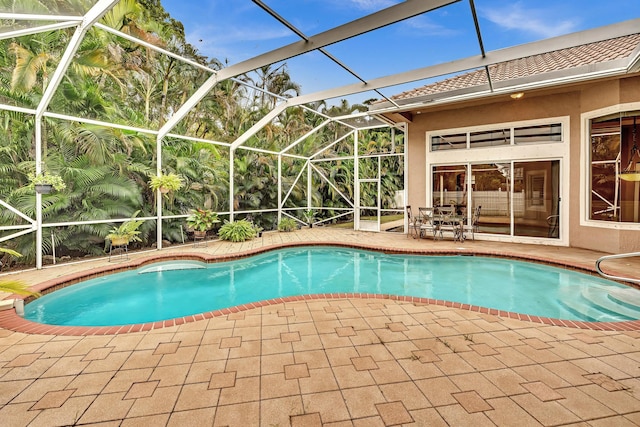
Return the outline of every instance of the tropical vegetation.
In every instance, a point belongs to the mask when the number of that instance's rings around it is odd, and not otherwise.
[[[12,294],[30,296],[39,297],[40,293],[29,289],[28,285],[21,281],[17,280],[0,280],[0,292],[4,292]],[[9,256],[18,257],[23,256],[19,253],[10,249],[0,247],[0,254],[5,254]]]
[[[48,110],[89,121],[63,119],[45,115],[42,120],[43,169],[56,172],[67,187],[42,197],[42,214],[44,223],[91,223],[54,227],[42,235],[44,252],[73,256],[98,255],[104,252],[104,236],[113,232],[106,219],[131,217],[138,211],[141,217],[157,217],[154,185],[150,180],[158,167],[155,135],[142,129],[158,130],[211,75],[192,65],[93,27],[82,40],[62,81],[48,105]],[[340,122],[331,122],[296,144],[292,144],[331,117],[367,110],[365,105],[350,105],[345,101],[331,106],[321,103],[290,107],[244,143],[254,151],[239,147],[232,154],[230,147],[206,141],[233,142],[270,111],[279,99],[297,95],[303,89],[290,77],[286,63],[259,68],[238,78],[220,81],[162,141],[161,170],[180,177],[182,188],[171,195],[171,203],[163,204],[162,238],[174,242],[181,241],[183,220],[195,207],[206,207],[224,218],[230,209],[247,212],[271,208],[269,213],[254,213],[254,224],[267,230],[276,229],[279,197],[288,194],[283,208],[294,208],[300,218],[309,205],[317,208],[316,220],[329,218],[352,206],[342,196],[354,200],[354,141],[351,135],[324,149],[353,130]],[[36,169],[33,153],[35,117],[21,110],[37,110],[48,83],[74,33],[74,28],[62,28],[0,40],[0,104],[16,106],[16,111],[0,111],[0,199],[32,218],[36,218],[35,195],[30,189],[30,172]],[[215,70],[225,67],[222,61],[204,57],[186,40],[183,25],[167,14],[159,0],[122,0],[100,20],[102,24],[128,34]],[[358,134],[359,155],[403,152],[403,136],[383,129],[369,129]],[[397,190],[403,187],[403,156],[382,158],[382,206],[390,206]],[[41,0],[31,5],[31,13],[69,16],[85,13],[96,1],[90,0]],[[28,234],[6,241],[10,248],[23,254],[25,264],[35,260],[34,236]],[[156,244],[155,221],[141,222],[134,237],[144,246]],[[310,185],[307,174],[300,171],[306,166],[304,158],[282,156],[280,163],[276,153],[291,145],[292,156],[317,154]],[[375,176],[379,165],[377,157],[359,159],[360,176]],[[0,225],[30,225],[27,221],[9,210],[0,209]],[[361,205],[374,206],[377,198],[375,188],[363,187],[360,191]],[[97,125],[102,122],[122,125],[135,130]],[[278,170],[282,175],[282,195],[278,194]],[[233,158],[234,176],[230,176],[229,160]]]

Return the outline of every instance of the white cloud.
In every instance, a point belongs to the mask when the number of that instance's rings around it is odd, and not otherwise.
[[[537,37],[543,38],[547,38],[569,33],[575,31],[579,23],[570,19],[566,19],[566,15],[558,10],[554,10],[550,8],[545,9],[525,8],[521,2],[516,2],[506,5],[501,8],[490,8],[481,9],[480,11],[484,17],[499,26],[509,30],[515,30],[528,33]]]
[[[238,26],[233,25],[223,26],[217,24],[208,26],[196,26],[189,31],[186,35],[187,40],[196,47],[201,53],[210,57],[214,57],[222,61],[228,59],[230,63],[235,63],[247,58],[263,52],[268,49],[260,48],[263,42],[280,39],[293,35],[289,30],[283,27],[277,28],[262,28],[256,25]]]
[[[353,9],[362,10],[368,12],[375,12],[387,8],[401,2],[397,0],[323,0],[328,3],[332,3],[335,7],[348,10]]]
[[[420,15],[405,21],[401,24],[404,31],[420,36],[426,35],[449,36],[458,33],[458,30],[453,30],[433,21],[426,16]]]
[[[345,3],[351,3],[356,7],[363,10],[372,11],[380,10],[391,6],[398,3],[398,1],[386,0],[350,0]]]

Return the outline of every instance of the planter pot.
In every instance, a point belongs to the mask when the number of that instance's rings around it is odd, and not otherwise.
[[[159,187],[159,191],[163,194],[167,194],[170,190],[169,188],[163,187]]]
[[[116,237],[112,239],[111,240],[111,245],[114,246],[123,246],[128,245],[129,241],[130,240],[126,237]]]
[[[35,191],[38,193],[44,194],[48,194],[51,193],[53,186],[52,188],[52,184],[35,184]]]
[[[207,231],[194,230],[194,237],[198,239],[202,239],[206,237]]]

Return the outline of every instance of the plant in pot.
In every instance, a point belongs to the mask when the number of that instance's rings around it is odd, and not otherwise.
[[[312,209],[305,210],[302,215],[305,220],[305,221],[309,226],[309,228],[312,228],[316,216],[316,212]]]
[[[151,189],[155,192],[159,190],[162,194],[166,194],[170,192],[179,190],[183,185],[183,179],[179,176],[173,173],[165,174],[151,176],[149,184]]]
[[[207,209],[195,209],[186,219],[187,227],[194,231],[195,237],[200,238],[204,238],[208,230],[212,229],[216,223],[220,222],[217,213]]]
[[[28,176],[32,186],[36,192],[43,194],[48,194],[53,190],[60,191],[65,189],[66,185],[62,178],[58,175],[54,174],[48,174],[42,173],[36,174],[31,172]]]
[[[262,235],[264,228],[256,224],[253,224],[255,232],[257,237],[262,237]]]
[[[131,218],[110,230],[108,235],[105,238],[105,240],[110,240],[112,246],[124,246],[131,242],[137,242],[141,241],[139,236],[140,232],[138,228],[142,225],[144,221],[135,218],[140,211],[136,211]]]

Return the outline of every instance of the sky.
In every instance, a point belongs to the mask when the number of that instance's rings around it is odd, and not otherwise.
[[[469,0],[458,2],[396,24],[326,47],[327,51],[366,80],[481,54],[473,22]],[[485,51],[490,51],[620,22],[640,17],[640,0],[474,0]],[[300,40],[297,36],[278,22],[250,0],[160,0],[169,15],[183,23],[187,39],[202,54],[230,65]],[[266,4],[308,37],[399,3],[393,0],[264,0]],[[301,85],[303,95],[359,81],[319,52],[312,52],[286,61],[288,70],[294,81]],[[419,81],[380,90],[387,97],[431,82]],[[371,91],[348,98],[352,103],[379,96]]]

